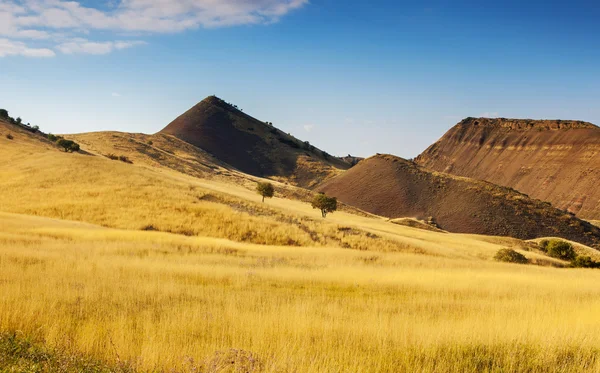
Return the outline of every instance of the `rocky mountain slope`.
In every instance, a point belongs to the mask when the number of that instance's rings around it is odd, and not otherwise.
[[[586,219],[600,219],[600,188],[596,188],[600,180],[600,128],[590,123],[580,121],[467,118],[452,128],[438,141],[416,158],[418,164],[434,170],[485,180],[497,184],[514,188],[535,198],[548,201],[558,208],[566,210]]]
[[[216,158],[243,172],[256,176],[277,178],[304,187],[312,187],[346,169],[352,167],[350,163],[340,158],[335,157],[274,127],[269,123],[260,121],[244,113],[235,106],[215,96],[209,96],[173,121],[159,133],[173,136],[206,151]]]
[[[377,155],[363,161],[343,174],[323,184],[319,190],[336,197],[343,202],[375,214],[391,218],[410,217],[425,219],[431,217],[440,228],[451,232],[470,233],[530,239],[547,236],[557,236],[590,245],[597,245],[600,241],[600,229],[565,212],[554,208],[548,203],[532,199],[512,189],[495,185],[487,182],[431,171],[406,160],[390,155]]]

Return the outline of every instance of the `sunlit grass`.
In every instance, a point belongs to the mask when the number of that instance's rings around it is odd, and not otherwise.
[[[126,360],[140,370],[174,368],[181,371],[190,370],[190,357],[197,365],[212,360],[218,351],[245,350],[261,361],[264,371],[465,371],[497,370],[508,371],[575,371],[599,369],[600,313],[600,274],[596,271],[525,266],[401,253],[378,253],[319,247],[285,247],[239,244],[216,239],[184,237],[165,233],[116,231],[97,227],[0,214],[0,222],[10,230],[0,234],[0,330],[19,330],[52,346],[72,345],[85,356],[110,363]]]
[[[101,367],[130,368],[141,371],[220,372],[421,372],[505,371],[554,372],[600,371],[600,271],[497,263],[491,259],[500,248],[512,247],[538,263],[559,265],[564,263],[527,250],[528,246],[516,239],[435,232],[393,224],[380,218],[337,212],[324,219],[305,202],[276,198],[263,203],[251,188],[215,180],[197,179],[170,171],[125,164],[99,157],[60,153],[15,134],[15,140],[0,140],[0,300],[0,351],[12,351],[0,357],[0,371],[18,366],[54,368],[73,360],[77,371],[88,360]],[[6,339],[13,335],[34,341],[35,349],[27,341]],[[39,356],[50,356],[47,363],[34,361]],[[31,359],[20,352],[34,350]]]

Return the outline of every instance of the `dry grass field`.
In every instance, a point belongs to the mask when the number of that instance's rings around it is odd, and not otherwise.
[[[6,127],[0,130],[0,372],[88,371],[225,372],[516,372],[600,372],[600,270],[557,268],[565,263],[529,249],[528,243],[508,238],[452,234],[398,225],[381,218],[337,212],[324,219],[304,201],[277,198],[261,203],[259,196],[243,185],[196,178],[159,167],[124,163],[90,155],[62,153],[18,132],[11,141],[5,138]],[[539,265],[504,264],[492,261],[497,249],[513,247]],[[579,252],[592,250],[579,245]]]

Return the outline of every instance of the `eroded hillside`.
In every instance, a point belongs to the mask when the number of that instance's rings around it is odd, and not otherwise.
[[[496,119],[478,118],[467,118],[452,128],[437,142],[431,146],[416,159],[417,163],[428,168],[461,176],[471,177],[514,188],[535,198],[551,202],[556,207],[577,214],[580,218],[593,219],[600,219],[600,189],[596,187],[600,181],[600,129],[592,124],[580,121]]]
[[[550,204],[530,198],[509,188],[501,187],[487,182],[431,171],[406,160],[389,155],[377,155],[363,161],[342,175],[327,182],[319,189],[330,195],[337,197],[343,202],[373,213],[391,218],[406,217],[427,218],[431,217],[442,229],[453,232],[472,233],[529,239],[546,236],[557,236],[588,244],[597,245],[600,241],[600,229],[567,213],[552,207]]]

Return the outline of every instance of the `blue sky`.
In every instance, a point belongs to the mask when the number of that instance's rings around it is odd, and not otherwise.
[[[248,113],[334,154],[368,156],[378,152],[413,158],[465,116],[577,119],[600,124],[600,33],[598,26],[600,6],[591,1],[552,2],[522,1],[418,1],[255,0],[126,0],[65,2],[61,0],[0,1],[0,106],[49,132],[66,133],[109,130],[154,133],[204,97],[214,94],[240,106]]]

